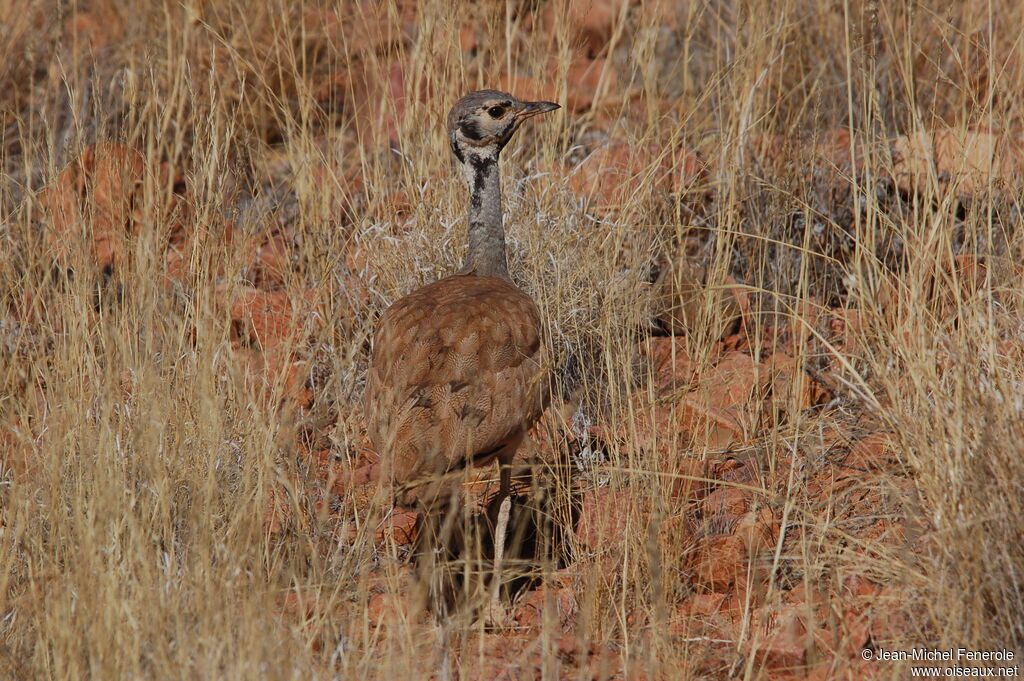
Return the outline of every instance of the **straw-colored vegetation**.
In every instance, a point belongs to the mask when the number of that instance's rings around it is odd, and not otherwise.
[[[862,648],[1020,648],[1024,635],[1024,312],[1021,211],[1024,4],[1017,2],[820,2],[816,0],[545,0],[507,3],[218,1],[25,3],[0,0],[0,679],[614,679],[907,678],[908,663],[861,661]],[[441,625],[428,615],[407,562],[413,518],[373,484],[360,413],[371,331],[380,311],[402,294],[457,269],[464,246],[466,189],[452,171],[442,118],[461,93],[489,86],[565,105],[522,131],[503,156],[511,272],[540,306],[555,358],[558,396],[533,437],[533,466],[580,507],[555,509],[569,559],[538,561],[544,584],[517,595],[514,628],[487,632],[481,622]]]

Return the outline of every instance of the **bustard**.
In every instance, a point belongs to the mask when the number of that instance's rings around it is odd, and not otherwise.
[[[459,475],[472,466],[483,466],[498,460],[501,502],[495,531],[492,609],[496,605],[510,509],[511,462],[525,435],[546,407],[548,395],[541,359],[542,329],[538,308],[531,298],[511,282],[506,261],[498,157],[525,119],[560,108],[552,102],[525,102],[498,90],[480,90],[464,96],[455,103],[446,120],[450,146],[470,190],[468,217],[468,249],[464,266],[458,273],[423,287],[397,301],[385,311],[376,328],[364,404],[367,432],[402,503],[415,503],[428,515],[447,507],[458,487]]]

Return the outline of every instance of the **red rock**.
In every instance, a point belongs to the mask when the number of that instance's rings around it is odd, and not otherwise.
[[[383,593],[375,593],[368,598],[367,607],[367,617],[372,626],[379,626],[385,624],[384,620],[392,609],[392,604],[393,596]]]
[[[758,463],[754,461],[748,456],[743,456],[726,454],[721,458],[709,458],[711,478],[716,481],[732,483],[749,486],[757,485],[759,476],[756,471],[759,467]]]
[[[741,352],[749,348],[749,344],[747,341],[746,335],[741,333],[736,333],[728,336],[722,340],[721,346],[723,350],[730,352]]]
[[[839,634],[840,640],[836,650],[841,654],[848,657],[856,657],[868,644],[871,637],[871,621],[866,613],[853,610],[846,613],[841,622]]]
[[[798,604],[802,604],[806,603],[808,595],[805,581],[801,582],[791,589],[783,593],[783,603],[789,605]]]
[[[695,570],[692,577],[692,582],[695,586],[711,592],[730,592],[739,581],[746,578],[747,553],[742,540],[738,537],[730,535],[713,535],[706,538],[699,546]]]
[[[751,511],[743,514],[737,521],[733,529],[733,534],[741,539],[749,555],[775,548],[775,544],[780,528],[769,509],[763,507],[758,511]]]
[[[677,454],[667,459],[658,469],[672,475],[671,484],[671,496],[676,499],[683,500],[700,500],[707,496],[711,487],[709,466],[707,461],[689,457],[685,457]]]
[[[660,471],[670,474],[675,472],[679,449],[688,447],[692,436],[678,425],[682,410],[675,404],[682,392],[693,382],[700,367],[685,352],[686,338],[648,338],[640,345],[640,352],[649,358],[652,386],[638,389],[631,396],[633,418],[614,431],[604,435],[609,439],[632,442],[640,449],[653,453],[658,457]],[[688,475],[693,471],[688,467],[678,472]],[[684,481],[684,487],[690,485]]]
[[[926,192],[936,179],[941,185],[949,185],[961,194],[973,194],[1006,187],[1019,178],[1021,172],[1022,150],[1021,140],[1010,135],[968,129],[923,131],[897,138],[893,143],[893,173],[901,189],[908,192]]]
[[[340,98],[342,104],[338,107],[351,117],[354,130],[354,136],[363,147],[375,149],[397,142],[399,138],[399,130],[404,124],[410,90],[414,90],[409,81],[412,76],[407,72],[404,63],[397,61],[388,62],[381,59],[359,61],[336,73],[333,78],[319,86],[313,93],[314,99],[325,104]],[[420,92],[424,97],[430,92],[424,89]]]
[[[546,625],[545,616],[550,617],[549,621],[557,631],[567,631],[573,624],[577,610],[575,595],[572,586],[572,576],[567,573],[553,577],[533,591],[528,593],[516,609],[515,620],[520,628],[542,628]]]
[[[543,665],[539,648],[536,644],[535,636],[530,632],[505,634],[485,633],[478,637],[474,636],[462,647],[462,651],[457,660],[459,678],[474,679],[492,679],[504,681],[536,681],[540,676]]]
[[[857,137],[851,146],[851,131],[845,127],[818,132],[806,137],[792,137],[760,134],[750,135],[748,139],[748,149],[759,165],[780,168],[797,164],[806,165],[810,162],[815,169],[835,170],[841,177],[849,177],[855,165],[859,168],[863,167],[864,147],[865,141]]]
[[[376,571],[369,574],[364,585],[360,585],[360,593],[367,593],[367,622],[371,630],[390,626],[407,627],[411,621],[416,621],[423,613],[418,595],[414,570],[411,566],[406,565],[395,570]]]
[[[498,82],[498,89],[511,93],[518,98],[525,101],[553,101],[558,98],[551,84],[530,77],[512,74],[502,76]]]
[[[893,433],[881,432],[871,434],[858,441],[852,448],[849,454],[843,459],[842,466],[851,470],[842,474],[857,477],[858,473],[862,475],[870,471],[882,468],[889,458],[889,453],[897,447]]]
[[[655,293],[656,319],[674,335],[683,335],[700,343],[699,339],[705,337],[716,340],[735,329],[741,317],[741,311],[731,286],[716,286],[709,279],[706,268],[696,265],[683,255],[669,261],[662,269],[654,286]]]
[[[94,55],[99,53],[109,46],[117,43],[122,39],[124,29],[123,22],[114,8],[109,7],[88,12],[75,12],[69,20],[67,26],[67,31],[72,35],[78,51]]]
[[[705,177],[704,164],[698,156],[686,150],[678,150],[658,147],[654,145],[638,145],[614,140],[593,151],[569,171],[568,180],[570,189],[575,193],[589,197],[595,207],[601,209],[620,208],[651,191],[678,193],[690,190]]]
[[[628,510],[631,505],[630,497],[627,491],[605,487],[589,491],[584,496],[579,519],[576,528],[576,538],[584,550],[601,553],[610,546],[613,546],[625,540],[629,516]]]
[[[582,46],[593,57],[603,52],[629,0],[573,0],[566,5],[558,3],[548,3],[541,14],[541,21],[546,33],[550,35],[556,33],[559,26],[570,27],[572,44]],[[564,6],[565,14],[561,13]]]
[[[234,349],[234,355],[240,362],[248,388],[260,399],[269,400],[273,396],[277,397],[277,403],[282,406],[287,405],[302,409],[307,408],[312,404],[313,395],[306,385],[308,370],[304,363],[295,360],[287,349],[272,348],[265,353],[251,348],[239,347]]]
[[[815,136],[812,152],[816,158],[823,160],[830,166],[847,175],[855,168],[859,168],[863,165],[862,140],[852,140],[849,128],[840,128],[827,131]]]
[[[711,450],[725,450],[735,442],[742,441],[745,437],[745,429],[735,409],[716,407],[707,403],[706,399],[699,396],[683,398],[683,422],[680,426],[684,432],[689,433],[695,446],[701,445]]]
[[[652,522],[657,522],[656,535],[658,548],[661,553],[661,563],[664,570],[670,574],[684,574],[690,572],[698,554],[697,546],[701,538],[695,531],[689,513],[685,511],[680,511],[658,522],[657,517],[652,518]]]
[[[385,591],[372,594],[367,603],[367,618],[371,629],[408,626],[408,620],[414,613],[413,599],[408,591]]]
[[[38,197],[47,214],[48,221],[46,235],[55,259],[67,266],[73,264],[72,256],[80,245],[85,247],[98,269],[109,268],[122,262],[129,251],[129,239],[135,235],[142,218],[165,218],[172,215],[172,211],[183,212],[184,208],[171,189],[180,179],[175,171],[166,164],[149,164],[141,152],[118,143],[100,142],[87,148],[39,193]],[[189,230],[181,220],[171,226],[170,241],[179,247],[188,238]],[[148,196],[149,184],[155,196]],[[142,214],[148,207],[153,213]]]
[[[705,655],[713,654],[713,650],[724,645],[729,645],[738,640],[740,635],[740,629],[733,618],[728,615],[720,613],[716,614],[702,615],[691,614],[683,609],[678,609],[669,624],[668,631],[670,636],[686,639],[688,643],[701,645],[701,652]],[[707,648],[713,646],[712,650]]]
[[[379,544],[388,544],[392,542],[400,546],[411,546],[416,542],[418,513],[414,510],[397,507],[381,522],[376,531],[375,538]]]
[[[567,71],[568,92],[567,107],[574,112],[581,112],[591,108],[598,94],[598,88],[602,86],[605,93],[615,91],[618,86],[618,80],[616,72],[605,58],[591,59],[583,55],[574,55],[571,60]]]
[[[697,389],[682,398],[679,427],[694,436],[696,442],[703,443],[710,449],[724,449],[732,443],[743,439],[757,428],[760,419],[759,404],[771,375],[767,367],[754,362],[749,356],[738,352],[729,352],[713,370],[702,377]]]
[[[710,395],[713,405],[724,408],[744,404],[761,391],[761,387],[769,378],[767,367],[754,361],[749,355],[738,352],[730,352],[725,355],[705,381],[713,386]]]
[[[776,624],[764,638],[755,636],[748,647],[755,656],[755,664],[770,670],[794,670],[803,669],[806,663],[808,648],[813,645],[813,639],[809,634],[804,620],[798,608],[784,607],[781,613],[772,617]]]
[[[674,337],[650,337],[640,343],[640,353],[649,358],[656,388],[666,390],[675,390],[690,383],[696,378],[700,366],[686,352],[687,338]]]
[[[260,348],[270,349],[284,342],[302,340],[297,337],[298,331],[294,315],[290,293],[285,291],[267,292],[252,287],[244,286],[235,289],[230,311],[232,321],[242,325],[241,334],[252,338]]]
[[[723,284],[732,296],[740,313],[743,329],[748,331],[753,328],[754,317],[751,308],[749,287],[743,285],[738,282],[731,276],[727,276]]]
[[[671,461],[681,448],[689,444],[689,434],[680,432],[676,424],[678,419],[674,405],[658,402],[652,404],[646,391],[637,391],[632,394],[630,398],[635,407],[633,420],[625,424],[609,438],[622,442],[630,442],[640,450],[654,453],[660,462],[667,462],[671,470]]]
[[[317,617],[322,611],[320,595],[317,591],[311,589],[305,590],[291,589],[277,601],[277,610],[279,614],[297,618],[304,622],[310,621]]]
[[[730,529],[737,519],[749,511],[754,496],[752,491],[745,489],[729,486],[724,486],[710,493],[702,502],[701,507],[706,518],[721,517]]]
[[[284,285],[286,273],[291,270],[291,255],[287,238],[280,232],[268,234],[257,250],[253,280],[261,287],[280,287]]]
[[[369,485],[374,485],[379,481],[382,470],[380,462],[375,462],[353,468],[346,466],[339,466],[332,469],[329,473],[329,486],[335,494],[341,496],[353,491],[357,488]]]
[[[571,633],[565,633],[556,640],[557,649],[560,655],[565,656],[570,656],[574,654],[578,647],[578,642],[576,636]]]
[[[843,580],[842,593],[845,596],[850,596],[860,598],[873,598],[882,592],[882,587],[874,583],[861,575],[854,574],[847,577]]]
[[[837,308],[832,310],[832,318],[829,326],[830,336],[829,340],[837,350],[847,356],[865,356],[865,342],[870,332],[867,319],[863,310],[846,308]]]
[[[365,53],[381,53],[411,38],[412,28],[415,17],[415,7],[407,3],[399,6],[400,12],[397,16],[390,14],[388,5],[371,3],[358,3],[342,7],[343,11],[324,10],[310,7],[304,10],[304,23],[310,33],[310,40],[315,41],[319,34],[328,41],[331,48],[351,57]]]
[[[892,647],[888,644],[903,637],[907,631],[912,631],[913,623],[907,612],[906,605],[907,594],[895,588],[890,586],[882,589],[874,598],[868,613],[870,620],[870,635],[873,642],[884,647]]]
[[[709,616],[718,614],[722,609],[729,596],[728,594],[711,592],[693,595],[681,603],[679,608],[690,616]]]
[[[766,363],[771,373],[771,389],[772,403],[781,415],[791,408],[797,411],[803,411],[827,401],[829,394],[822,386],[803,370],[802,362],[782,352],[776,352],[767,359]]]
[[[49,215],[48,240],[60,260],[67,260],[79,237],[84,236],[94,262],[102,269],[124,258],[125,240],[133,223],[133,199],[144,179],[147,166],[141,153],[124,145],[108,142],[104,142],[86,148],[78,159],[67,166],[39,195],[39,199]]]
[[[466,52],[472,52],[478,47],[479,42],[473,29],[464,25],[459,30],[458,34],[460,47],[461,51]]]
[[[715,533],[707,535],[697,546],[696,567],[693,571],[692,583],[701,590],[715,592],[734,592],[740,602],[753,603],[762,601],[769,575],[766,566],[759,556],[774,548],[779,526],[769,509],[763,508],[757,511],[747,511],[748,500],[739,495],[718,494],[727,490],[718,490],[701,503],[705,510],[706,530]],[[732,505],[732,513],[727,509]]]
[[[692,435],[693,446],[705,445],[714,450],[724,450],[733,442],[742,440],[786,413],[792,407],[806,409],[824,400],[827,394],[821,386],[804,373],[797,361],[780,353],[767,360],[767,364],[758,363],[748,354],[735,350],[727,350],[715,368],[701,376],[696,386],[680,400],[679,429]]]
[[[588,679],[595,679],[612,681],[623,678],[623,663],[621,653],[610,647],[592,644],[587,652],[587,656],[580,664],[580,677]],[[633,661],[630,665],[630,672],[629,679],[639,681],[650,681],[650,677],[644,673],[644,664],[638,661]]]

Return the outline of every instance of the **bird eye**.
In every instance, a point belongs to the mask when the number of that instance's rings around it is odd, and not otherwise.
[[[488,109],[488,112],[492,118],[499,118],[505,113],[505,109],[501,106],[493,106]]]

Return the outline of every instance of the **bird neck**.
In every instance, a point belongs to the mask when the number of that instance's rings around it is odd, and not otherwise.
[[[463,155],[462,170],[470,189],[468,238],[468,248],[465,265],[462,272],[485,276],[498,277],[509,280],[505,248],[505,237],[502,219],[500,176],[497,150],[487,150],[494,153],[468,153]]]

